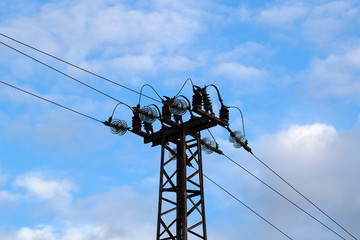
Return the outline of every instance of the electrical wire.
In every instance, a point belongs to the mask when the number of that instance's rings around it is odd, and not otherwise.
[[[193,82],[191,78],[188,78],[184,83],[183,85],[179,91],[175,96],[176,97],[180,94],[183,89],[188,81],[190,81],[192,85],[193,86],[194,86]]]
[[[292,238],[290,237],[285,233],[268,220],[266,219],[250,207],[243,202],[228,191],[213,180],[204,174],[202,174],[203,176],[219,188],[230,196],[245,207],[256,215],[271,226],[281,233],[287,238],[292,240]]]
[[[358,240],[356,237],[343,227],[331,217],[326,213],[319,207],[313,202],[308,198],[292,185],[282,177],[275,171],[259,158],[255,155],[256,154],[251,153],[255,158],[256,159],[274,174],[280,179],[297,193],[301,196],[313,206],[323,214],[330,219],[330,220],[356,240]]]
[[[111,118],[113,117],[115,112],[117,108],[120,104],[124,104],[122,103],[118,103],[114,108],[112,113]],[[124,105],[128,107],[129,107],[130,110],[133,110],[133,108],[128,106],[129,105]]]
[[[245,136],[245,131],[244,122],[243,115],[241,109],[236,106],[228,106],[228,108],[233,108],[238,109],[241,115],[243,129],[244,138]]]
[[[0,35],[11,40],[29,48],[36,51],[41,53],[45,55],[55,59],[64,63],[80,70],[97,77],[111,83],[130,91],[137,94],[141,94],[139,92],[123,85],[109,79],[101,76],[95,73],[80,67],[76,65],[57,57],[39,49],[29,45],[25,43],[15,39],[2,33],[0,33]],[[155,101],[161,103],[160,101],[147,95],[143,94],[143,96]]]
[[[37,95],[28,91],[22,89],[5,82],[4,82],[0,80],[0,84],[1,83],[15,89],[30,95],[32,96],[40,99],[53,104],[60,107],[73,112],[75,113],[83,116],[98,122],[103,123],[102,121],[87,115],[77,111],[65,106],[52,101],[45,98]]]
[[[27,54],[11,46],[4,43],[5,42],[0,41],[0,45],[1,44],[23,55],[45,66],[67,77],[89,88],[107,97],[112,99],[129,107],[131,107],[130,106],[115,98],[93,87],[71,76],[49,65]]]
[[[340,238],[345,240],[345,238],[335,231],[318,219],[305,210],[295,203],[288,198],[272,187],[258,177],[242,166],[237,162],[225,154],[223,153],[222,155],[235,164],[247,173],[259,181],[267,187],[276,193],[294,206],[303,212],[329,230]]]
[[[158,93],[152,86],[148,84],[144,84],[141,89],[140,91],[139,102],[138,104],[140,105],[142,94],[143,96],[142,92],[144,87],[147,86],[151,88],[157,95],[161,100],[160,104],[161,102],[162,104],[163,100]]]

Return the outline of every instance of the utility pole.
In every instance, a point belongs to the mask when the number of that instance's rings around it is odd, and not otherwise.
[[[191,108],[189,100],[181,95],[186,101],[178,99],[179,97],[170,98],[166,97],[167,101],[163,101],[162,112],[152,109],[148,106],[141,109],[139,105],[133,108],[134,113],[131,132],[132,132],[144,138],[144,143],[152,143],[152,146],[161,146],[161,157],[160,172],[159,195],[156,240],[174,240],[207,239],[204,194],[202,156],[201,147],[204,143],[200,137],[200,132],[215,126],[220,125],[224,127],[228,127],[228,113],[223,107],[220,111],[220,118],[217,118],[213,112],[211,102],[205,88],[201,88],[193,86],[194,94]],[[154,133],[151,123],[157,119],[161,120],[162,128],[158,131]],[[188,121],[183,122],[182,115],[188,110],[190,111],[191,117]],[[141,130],[143,124],[145,131]],[[211,151],[217,151],[214,147]]]

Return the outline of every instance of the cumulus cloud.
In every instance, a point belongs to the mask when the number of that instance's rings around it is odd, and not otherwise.
[[[70,1],[54,2],[43,5],[36,14],[8,22],[0,27],[1,31],[53,54],[83,66],[97,65],[100,73],[111,72],[120,76],[134,76],[155,71],[157,65],[153,63],[158,60],[160,55],[172,55],[177,52],[178,48],[186,44],[203,31],[201,17],[204,13],[194,6],[190,7],[186,4],[178,4],[167,1],[152,1],[148,5],[153,11],[149,11],[142,7],[136,8],[130,8],[127,4],[118,2],[93,0],[91,1]],[[103,62],[102,66],[92,61],[95,57]]]
[[[110,189],[109,191],[80,198],[74,198],[73,192],[76,187],[69,179],[63,178],[45,177],[44,172],[30,172],[15,177],[13,183],[14,189],[11,191],[0,191],[0,203],[5,204],[4,200],[11,201],[15,200],[34,209],[44,208],[45,205],[47,212],[54,214],[49,220],[45,222],[39,218],[39,212],[33,213],[25,212],[22,214],[33,218],[32,225],[19,227],[18,229],[6,229],[2,230],[0,225],[0,239],[13,240],[102,240],[121,239],[125,240],[138,239],[151,239],[155,233],[156,211],[157,202],[154,195],[140,194],[131,187],[122,187]],[[13,193],[16,189],[18,193]]]
[[[41,199],[61,198],[68,199],[71,197],[70,192],[75,188],[73,184],[69,181],[65,179],[59,181],[53,180],[48,180],[44,178],[41,173],[31,173],[17,177],[15,184],[16,186],[25,188],[29,193]]]
[[[359,180],[358,170],[360,166],[358,159],[360,151],[357,147],[360,143],[360,131],[358,127],[350,130],[337,130],[331,125],[320,123],[305,125],[293,125],[277,132],[265,135],[256,140],[249,143],[254,153],[285,179],[342,225],[356,236],[360,234],[356,221],[360,214],[360,192],[356,185]],[[206,157],[205,173],[227,189],[236,196],[278,227],[294,238],[314,240],[319,239],[336,239],[336,235],[332,233],[264,186],[259,182],[229,161],[216,156]],[[237,239],[237,234],[256,239],[278,239],[281,235],[250,212],[221,192],[214,186],[208,185],[207,207],[209,207],[209,199],[215,198],[214,203],[222,202],[220,208],[227,213],[228,224],[237,223],[230,227],[218,225],[211,230],[216,234],[220,232],[227,232],[230,228],[239,230],[230,232],[223,238],[228,239]],[[333,228],[337,229],[331,221],[323,217],[319,212],[246,152],[241,149],[235,149],[224,140],[218,140],[221,149],[229,156],[309,212]],[[305,233],[303,229],[309,230]]]
[[[336,131],[333,126],[324,124],[313,124],[311,125],[295,125],[284,131],[271,135],[263,137],[258,143],[257,148],[261,149],[261,155],[265,158],[267,163],[275,169],[303,193],[316,203],[330,215],[339,220],[343,225],[348,227],[355,235],[359,233],[353,219],[359,216],[360,212],[360,208],[359,201],[360,193],[357,188],[355,182],[359,181],[357,171],[360,165],[356,158],[360,153],[357,147],[360,142],[359,128],[348,131]],[[288,207],[286,211],[278,212],[274,207],[273,216],[284,224],[289,213],[299,216],[299,220],[306,218]],[[278,186],[282,191],[289,192],[292,196],[297,202],[304,202],[299,196],[292,194],[287,190],[287,186],[280,184]],[[309,229],[314,232],[317,226],[321,232],[321,227],[308,223]],[[270,203],[280,206],[280,202],[276,203],[278,201],[273,198],[269,198]],[[265,177],[271,181],[276,181],[271,174],[266,174]],[[303,206],[310,206],[308,203]],[[297,229],[293,225],[292,229]]]

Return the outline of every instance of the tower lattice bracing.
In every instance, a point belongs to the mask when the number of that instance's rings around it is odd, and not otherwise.
[[[202,166],[201,145],[200,134],[193,133],[185,129],[179,129],[179,138],[175,139],[170,143],[166,136],[162,136],[162,141],[159,194],[158,219],[157,228],[157,240],[163,240],[167,239],[176,240],[207,239],[206,231],[206,227],[203,183]]]

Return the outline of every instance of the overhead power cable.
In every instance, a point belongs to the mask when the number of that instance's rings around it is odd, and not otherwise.
[[[243,202],[228,191],[213,180],[204,174],[203,175],[203,176],[219,188],[230,196],[245,207],[256,215],[271,226],[282,234],[287,238],[292,240],[292,238],[290,237],[285,233],[268,220],[266,219],[261,215],[254,210]]]
[[[2,33],[0,33],[0,35],[11,40],[29,48],[50,57],[80,70],[97,77],[111,83],[130,91],[137,94],[139,94],[141,93],[137,91],[123,85],[104,77],[100,76],[100,75],[90,71],[71,63],[60,58],[50,54],[37,48],[36,48],[25,43],[15,39]],[[142,94],[143,96],[160,103],[162,102],[160,101],[144,94]]]
[[[67,77],[89,88],[107,97],[125,105],[129,107],[131,107],[130,106],[115,98],[93,87],[71,76],[49,65],[27,54],[5,43],[1,41],[0,40],[0,44],[1,44],[23,55],[45,66]]]
[[[40,99],[53,104],[60,107],[73,112],[75,113],[83,116],[98,122],[103,123],[102,121],[87,115],[75,110],[65,106],[52,101],[25,90],[12,85],[8,83],[4,82],[0,80],[0,84],[1,83],[15,89],[25,93],[32,96]]]
[[[270,167],[263,161],[261,159],[251,152],[251,153],[255,158],[256,159],[268,169],[280,179],[297,193],[301,196],[308,202],[323,214],[330,219],[330,220],[356,240],[358,240],[356,237],[347,230],[331,217],[326,213],[312,201],[307,197],[303,194],[296,188],[282,177],[274,170]]]
[[[235,164],[247,173],[256,179],[270,189],[287,201],[300,210],[317,222],[339,237],[345,240],[345,238],[335,231],[318,219],[308,212],[292,201],[288,198],[272,187],[268,184],[252,173],[237,162],[225,154],[223,153],[222,155]]]

